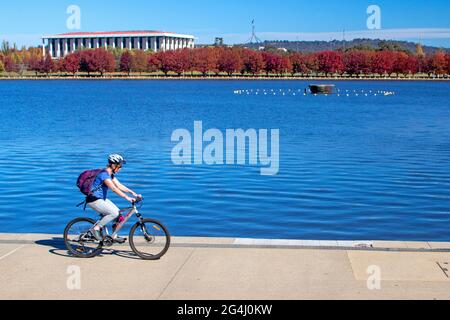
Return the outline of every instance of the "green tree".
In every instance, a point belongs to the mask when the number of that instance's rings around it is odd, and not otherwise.
[[[6,55],[10,53],[10,49],[11,50],[9,42],[5,40],[2,41],[1,49],[0,49],[2,53]]]

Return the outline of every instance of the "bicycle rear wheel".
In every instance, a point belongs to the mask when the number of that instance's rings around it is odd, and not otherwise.
[[[136,254],[141,258],[145,260],[157,260],[161,258],[166,254],[170,247],[171,239],[170,235],[166,227],[157,220],[146,219],[141,222],[136,223],[131,230],[130,235],[130,245],[135,254]]]
[[[64,234],[64,238],[65,244],[69,252],[74,256],[80,258],[92,258],[98,256],[102,251],[103,244],[94,238],[90,231],[96,223],[94,220],[86,218],[80,218],[76,219],[69,223],[65,230]]]

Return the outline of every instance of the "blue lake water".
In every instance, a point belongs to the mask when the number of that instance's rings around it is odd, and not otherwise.
[[[95,217],[94,213],[75,208],[82,198],[75,185],[78,175],[84,170],[104,167],[108,153],[124,153],[130,162],[119,177],[121,181],[145,195],[144,215],[162,220],[174,235],[329,240],[411,240],[450,241],[450,82],[335,82],[340,90],[395,91],[395,96],[307,96],[290,94],[306,87],[309,82],[299,81],[0,81],[0,232],[61,233],[68,221],[79,216]],[[172,132],[179,128],[193,130],[195,120],[203,121],[204,129],[280,129],[280,173],[275,176],[261,176],[259,166],[176,166],[171,162]],[[233,94],[239,90],[282,90],[286,95]],[[112,195],[118,205],[125,206],[125,202]]]

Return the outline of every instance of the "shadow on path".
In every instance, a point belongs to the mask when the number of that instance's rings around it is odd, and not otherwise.
[[[49,248],[49,253],[62,257],[66,258],[77,259],[81,259],[72,255],[67,249],[64,242],[64,238],[51,238],[53,239],[35,241],[35,244],[41,246]],[[142,260],[131,251],[117,250],[110,248],[105,248],[101,254],[96,258],[101,257],[108,255],[113,255],[124,258],[136,260]]]

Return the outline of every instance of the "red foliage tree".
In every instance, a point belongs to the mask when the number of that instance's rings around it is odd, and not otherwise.
[[[132,70],[132,55],[130,51],[128,50],[127,50],[123,52],[120,59],[120,63],[119,68],[121,72],[126,72],[129,76]]]
[[[450,75],[450,52],[446,54],[447,68],[447,74]]]
[[[241,52],[243,63],[244,68],[243,69],[244,72],[254,75],[259,74],[264,70],[266,66],[264,61],[263,56],[260,51],[248,50],[248,49]]]
[[[28,69],[31,71],[33,71],[37,74],[39,71],[39,65],[42,59],[38,56],[36,55],[32,55],[28,61]]]
[[[243,68],[243,63],[239,51],[234,49],[224,49],[219,58],[218,64],[218,68],[220,72],[224,72],[228,74],[230,77],[233,73],[240,72]]]
[[[161,71],[167,76],[169,72],[171,72],[175,71],[177,62],[176,60],[176,56],[174,51],[164,51],[166,52],[161,52],[157,54],[157,57],[160,62],[161,66]]]
[[[290,56],[290,58],[293,68],[293,72],[296,74],[306,74],[310,72],[307,62],[307,55],[299,53],[295,53]]]
[[[80,64],[80,71],[89,73],[88,74],[88,76],[91,72],[95,72],[95,67],[93,50],[85,50],[79,52]]]
[[[291,74],[292,76],[293,70],[293,65],[291,61],[289,56],[283,56],[282,59],[282,63],[281,68],[282,74]]]
[[[55,71],[55,64],[53,60],[50,56],[51,55],[46,55],[46,57],[39,62],[37,70],[38,72],[43,73],[47,75],[54,71]]]
[[[192,69],[196,71],[201,72],[203,76],[206,76],[208,72],[213,72],[218,73],[218,64],[219,56],[217,48],[199,48],[192,51]]]
[[[359,50],[355,50],[349,52],[345,54],[344,65],[345,63],[345,70],[348,74],[353,75],[363,74],[367,74],[371,72],[371,65],[372,53],[368,51]]]
[[[317,54],[309,54],[305,56],[306,61],[306,65],[308,69],[311,72],[319,73],[319,63]]]
[[[279,55],[268,52],[264,52],[263,54],[263,58],[266,66],[265,70],[267,75],[271,73],[276,74],[278,75],[283,73],[283,57]]]
[[[184,73],[189,71],[192,70],[191,55],[191,50],[186,48],[187,49],[182,49],[174,51],[174,62],[175,62],[172,67],[172,71],[176,73],[180,76]]]
[[[319,72],[325,73],[326,75],[331,74],[337,73],[341,73],[345,70],[343,55],[342,53],[334,51],[325,51],[317,54],[317,56],[319,67]]]
[[[147,58],[147,71],[152,73],[157,72],[161,70],[161,63],[156,54],[149,54]]]
[[[18,72],[19,67],[15,61],[14,61],[13,57],[9,54],[10,55],[6,55],[6,56],[4,59],[4,68],[6,72]]]
[[[371,68],[373,73],[376,73],[381,75],[384,74],[392,74],[394,69],[395,57],[393,52],[391,51],[380,51],[375,54],[372,59],[371,64]]]
[[[78,53],[73,53],[66,56],[63,60],[62,67],[62,71],[70,73],[74,75],[80,70],[80,57]]]
[[[430,62],[432,71],[436,74],[446,74],[447,72],[447,61],[445,53],[441,51],[438,51],[440,52],[436,52],[432,57],[431,55],[431,60]]]
[[[394,52],[395,60],[393,68],[393,72],[400,74],[414,74],[418,72],[419,67],[418,62],[418,58],[408,54],[404,52]]]
[[[99,72],[102,77],[104,73],[114,72],[115,70],[115,58],[113,54],[103,48],[98,48],[100,49],[95,49],[93,52],[93,60],[94,72]]]

